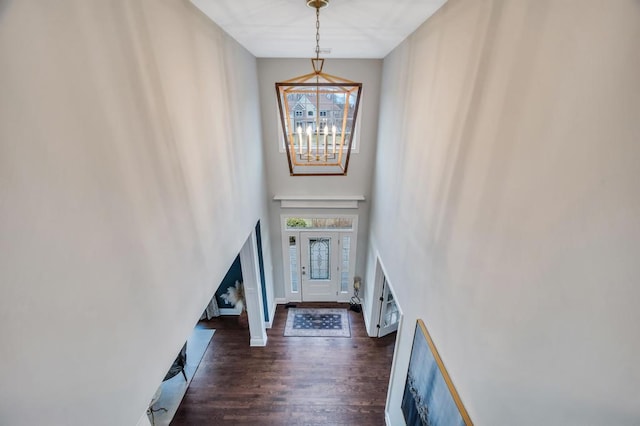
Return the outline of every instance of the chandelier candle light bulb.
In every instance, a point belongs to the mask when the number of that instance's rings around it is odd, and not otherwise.
[[[336,127],[334,124],[332,127],[332,147],[333,153],[335,156],[336,152],[336,145],[335,141],[336,133]]]
[[[306,131],[308,138],[308,159],[310,159],[312,150],[312,131],[311,126],[308,126]]]
[[[325,123],[324,132],[324,154],[325,160],[328,156],[328,147],[327,145],[328,127]]]
[[[297,129],[299,145],[299,153],[301,157],[303,154],[303,141],[302,130],[301,126],[298,126]]]

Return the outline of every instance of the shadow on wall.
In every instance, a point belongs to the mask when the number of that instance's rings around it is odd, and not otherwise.
[[[238,255],[226,274],[215,294],[217,304],[220,309],[222,314],[229,313],[234,313],[235,311],[234,307],[221,296],[226,294],[228,289],[235,286],[236,281],[243,282],[243,279],[240,258]]]
[[[12,1],[13,0],[0,0],[0,23],[1,21],[5,11],[9,6]]]

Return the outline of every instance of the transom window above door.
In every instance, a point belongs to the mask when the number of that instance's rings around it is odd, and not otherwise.
[[[351,230],[354,226],[354,221],[353,217],[287,217],[285,223],[286,229],[297,230],[335,229],[346,230]]]

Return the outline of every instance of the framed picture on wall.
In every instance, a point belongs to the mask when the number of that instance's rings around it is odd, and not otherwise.
[[[402,403],[402,410],[407,426],[472,426],[473,424],[457,393],[423,321],[418,319],[416,326]]]

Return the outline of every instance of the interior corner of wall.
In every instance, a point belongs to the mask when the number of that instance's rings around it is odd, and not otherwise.
[[[277,304],[275,300],[273,302],[269,304],[269,320],[266,324],[267,329],[268,328],[272,328],[276,310],[277,306]]]
[[[364,320],[365,324],[365,329],[369,337],[377,337],[377,331],[372,320],[373,314],[372,310],[371,305],[367,303],[367,300],[363,298],[361,302]]]
[[[369,323],[370,323],[369,314],[367,307],[364,300],[362,300],[362,304],[361,302],[363,312],[363,316],[365,324],[365,328],[367,332],[367,333],[370,337],[369,328],[370,330]]]

